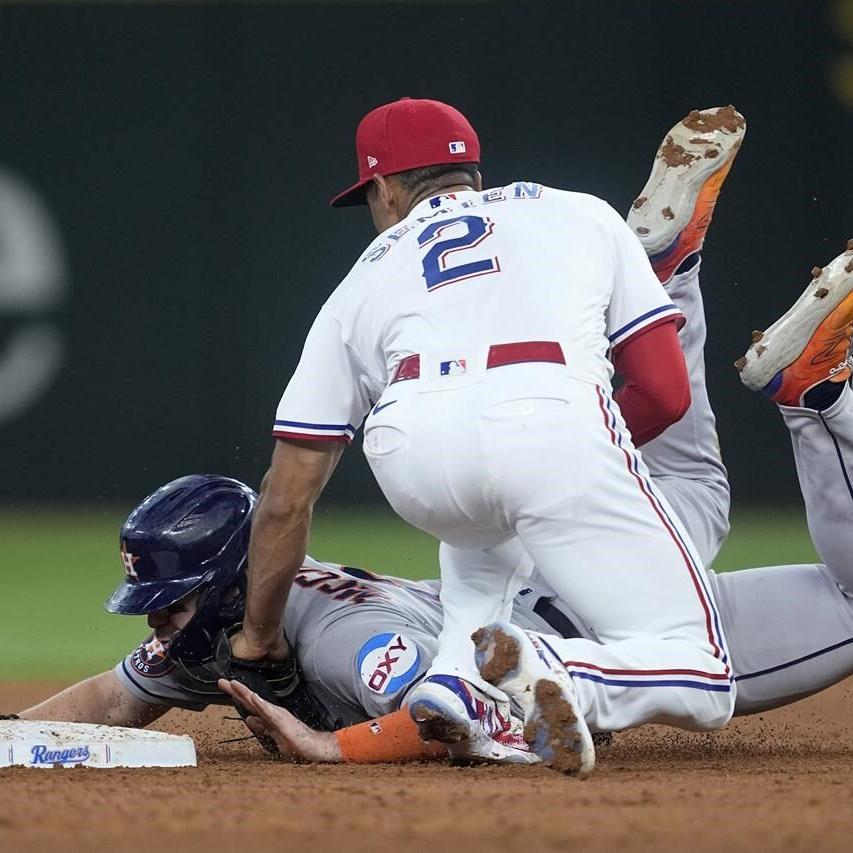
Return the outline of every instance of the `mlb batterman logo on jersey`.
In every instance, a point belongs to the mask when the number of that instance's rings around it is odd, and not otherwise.
[[[381,694],[394,693],[410,682],[417,674],[420,661],[418,646],[403,635],[395,633],[384,633],[373,637],[364,644],[357,655],[356,664],[361,678],[371,691]]]

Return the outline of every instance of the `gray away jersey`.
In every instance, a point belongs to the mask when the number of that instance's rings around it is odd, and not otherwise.
[[[298,654],[308,688],[327,710],[331,725],[349,725],[398,710],[408,690],[425,674],[436,651],[442,616],[438,580],[416,582],[374,574],[365,570],[315,561],[308,556],[294,583],[285,611],[286,631]],[[206,707],[174,677],[175,664],[168,656],[168,645],[151,636],[116,666],[115,672],[121,684],[134,696],[149,703],[201,710]],[[513,621],[521,627],[548,633],[565,633],[564,615],[552,607],[553,591],[539,583],[522,590],[514,604]],[[220,704],[229,705],[231,701],[223,694]]]

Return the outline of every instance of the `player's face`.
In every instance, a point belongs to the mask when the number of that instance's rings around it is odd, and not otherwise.
[[[195,614],[198,597],[198,591],[194,591],[167,608],[148,614],[148,623],[160,641],[169,639],[178,631],[183,629],[189,622]]]

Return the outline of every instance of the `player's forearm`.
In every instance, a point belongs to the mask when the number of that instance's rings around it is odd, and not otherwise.
[[[107,671],[73,685],[38,704],[19,713],[21,719],[60,721],[139,727],[146,725],[161,716],[168,708],[141,702],[127,692],[120,684],[112,671]]]
[[[282,635],[284,606],[292,583],[306,556],[311,519],[312,507],[278,509],[262,499],[254,516],[249,555],[249,575],[244,625],[244,633],[249,641],[264,648],[273,646]]]
[[[254,514],[249,548],[247,600],[242,635],[248,646],[242,652],[262,656],[281,648],[284,607],[293,579],[304,561],[307,549],[313,507],[335,467],[343,448],[339,443],[286,441],[280,440],[276,444],[270,469],[263,483],[260,500]]]

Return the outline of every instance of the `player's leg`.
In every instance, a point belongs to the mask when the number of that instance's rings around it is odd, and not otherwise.
[[[853,673],[853,535],[853,398],[848,383],[851,372],[848,357],[853,321],[853,245],[823,270],[815,270],[816,277],[793,307],[764,333],[755,333],[753,346],[737,365],[747,387],[762,391],[776,401],[789,430],[812,539],[826,565],[770,567],[712,578],[729,635],[738,682],[738,713],[748,713],[808,695]]]
[[[749,569],[709,576],[728,641],[737,687],[735,715],[756,713],[791,702],[824,689],[853,674],[853,599],[843,594],[825,565],[809,564]],[[853,512],[846,525],[853,521]]]
[[[484,484],[476,471],[459,491],[460,473],[482,464],[476,433],[460,428],[453,415],[460,402],[454,393],[421,394],[413,385],[392,386],[396,406],[377,406],[380,414],[367,420],[364,449],[376,479],[395,511],[408,522],[442,540],[439,550],[441,577],[442,624],[436,655],[422,682],[407,696],[407,706],[425,738],[454,742],[463,737],[468,723],[458,712],[461,703],[467,705],[468,688],[458,682],[463,679],[500,702],[507,698],[481,678],[474,662],[470,634],[481,625],[510,616],[513,598],[532,569],[532,562],[509,527],[492,518],[476,494]]]
[[[850,348],[853,331],[853,241],[849,241],[847,250],[822,269],[813,269],[815,277],[791,309],[764,332],[753,332],[753,344],[736,365],[746,387],[761,391],[778,404],[789,431],[812,540],[833,578],[849,594],[853,594],[853,527],[850,523],[853,506],[853,404],[848,384],[851,375]]]
[[[839,399],[820,412],[804,408],[784,407],[780,410],[791,435],[797,472],[805,504],[808,524],[813,543],[831,576],[846,595],[853,596],[853,396],[847,382],[842,382]],[[849,315],[853,322],[853,304]]]
[[[514,597],[532,570],[532,562],[518,540],[514,537],[507,542],[484,549],[455,547],[442,542],[440,548],[442,623],[436,655],[424,677],[406,700],[411,717],[418,725],[423,739],[452,743],[468,738],[478,715],[473,713],[478,689],[497,702],[497,711],[509,720],[510,708],[506,695],[481,678],[475,663],[471,634],[478,625],[510,619]]]
[[[730,717],[733,701],[724,644],[704,582],[704,570],[679,522],[656,490],[632,447],[618,411],[604,390],[559,376],[564,402],[554,394],[555,374],[541,374],[542,394],[535,394],[539,373],[490,375],[466,388],[466,393],[412,393],[405,403],[389,407],[367,428],[364,447],[379,482],[392,505],[403,517],[458,549],[479,550],[493,569],[454,577],[454,637],[478,628],[487,607],[500,609],[522,578],[488,550],[505,543],[513,529],[547,580],[610,648],[594,645],[586,661],[586,645],[575,660],[617,672],[603,681],[582,678],[591,720],[600,729],[617,729],[657,720],[694,728],[718,727]],[[418,687],[411,693],[410,709],[418,698]],[[553,440],[560,435],[572,435],[572,442]],[[630,690],[631,701],[622,702],[624,690]],[[383,416],[395,421],[383,430]],[[656,673],[668,673],[663,683]],[[398,457],[395,448],[408,449]]]
[[[450,674],[465,678],[488,692],[492,692],[491,686],[482,683],[475,665],[470,637],[473,627],[510,618],[514,597],[532,571],[532,561],[517,538],[513,537],[508,541],[488,548],[461,548],[442,542],[439,549],[443,619],[438,650],[427,675]]]
[[[687,529],[705,567],[712,563],[729,531],[730,492],[725,468],[721,456],[714,415],[709,399],[705,379],[704,346],[706,334],[704,311],[699,282],[700,262],[686,271],[676,275],[666,289],[687,320],[679,335],[690,376],[691,404],[683,418],[642,447],[643,458],[657,487],[662,491]]]
[[[781,407],[782,414],[791,434],[795,459],[813,542],[826,564],[770,567],[712,576],[731,650],[738,688],[736,714],[749,713],[782,704],[827,687],[853,674],[853,579],[853,454],[853,395],[845,381],[818,391],[828,396],[839,392],[839,398],[822,411],[800,407]]]
[[[663,496],[654,488],[614,405],[602,390],[586,385],[574,389],[562,423],[524,421],[524,443],[514,442],[512,420],[495,422],[483,438],[492,479],[507,498],[503,509],[542,576],[573,609],[597,641],[567,640],[569,670],[576,684],[581,712],[592,730],[618,730],[654,721],[690,728],[714,728],[725,724],[733,709],[733,697],[725,643],[701,563],[687,535]],[[554,434],[572,435],[572,442],[553,442]]]
[[[642,455],[653,478],[687,528],[705,565],[711,564],[728,532],[729,489],[705,381],[704,347],[707,327],[699,281],[700,255],[720,190],[743,140],[746,123],[732,107],[693,112],[667,133],[656,155],[651,175],[626,218],[645,248],[654,269],[675,304],[687,320],[679,335],[689,372],[692,402],[684,417],[642,448]]]

